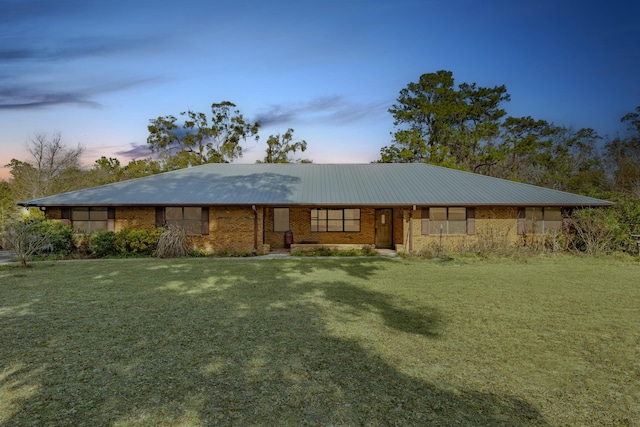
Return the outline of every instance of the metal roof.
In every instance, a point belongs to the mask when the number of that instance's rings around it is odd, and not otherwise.
[[[514,206],[606,206],[614,203],[598,199],[427,164],[207,164],[204,165],[22,202],[23,206],[120,206],[125,205],[146,206],[187,205],[231,206],[246,205],[383,206],[403,205],[434,206],[484,206],[491,205]]]

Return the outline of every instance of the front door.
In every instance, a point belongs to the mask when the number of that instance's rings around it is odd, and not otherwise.
[[[392,209],[376,209],[375,214],[375,248],[393,248],[393,238],[392,234],[393,230]]]

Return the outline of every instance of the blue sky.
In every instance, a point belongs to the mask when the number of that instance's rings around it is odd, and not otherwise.
[[[625,131],[618,119],[640,104],[640,4],[636,1],[476,1],[380,0],[324,1],[196,1],[0,0],[0,166],[15,158],[28,161],[23,145],[34,134],[60,132],[66,146],[85,145],[87,165],[104,155],[123,161],[144,157],[149,119],[190,110],[207,112],[212,102],[233,101],[248,119],[262,119],[261,142],[246,141],[243,162],[253,163],[264,155],[266,137],[294,128],[296,137],[307,140],[309,148],[302,156],[318,163],[341,162],[361,163],[378,159],[380,147],[390,144],[393,125],[389,110],[400,90],[423,74],[443,69],[452,71],[457,83],[475,82],[483,86],[506,85],[512,100],[504,106],[510,116],[528,115],[573,128],[592,127],[603,136]],[[8,169],[0,167],[0,178],[8,178]]]

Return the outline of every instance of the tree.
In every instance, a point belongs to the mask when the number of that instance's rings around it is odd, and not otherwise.
[[[474,83],[462,83],[456,86],[451,72],[442,70],[435,73],[423,74],[417,83],[410,83],[401,91],[396,104],[388,111],[393,115],[396,128],[392,145],[381,148],[381,162],[426,162],[563,190],[590,193],[600,191],[604,188],[605,178],[601,159],[595,146],[600,138],[593,129],[582,129],[575,131],[527,116],[523,117],[507,117],[502,105],[511,99],[505,86],[481,87]],[[634,125],[636,129],[640,127],[640,115],[633,113],[622,119]]]
[[[5,234],[7,227],[7,225],[15,221],[19,218],[19,209],[12,194],[10,183],[5,181],[0,181],[0,249],[8,245],[5,241]]]
[[[502,178],[511,179],[560,190],[589,194],[603,190],[605,186],[605,175],[596,145],[601,138],[593,129],[585,128],[575,131],[571,129],[555,125],[544,120],[537,120],[527,116],[517,118],[508,116],[503,123],[498,148],[486,174]]]
[[[627,114],[621,118],[621,122],[626,123],[628,128],[628,135],[624,137],[617,137],[607,142],[605,146],[605,153],[606,163],[614,190],[626,192],[634,194],[640,198],[640,106],[638,106],[635,112]]]
[[[307,143],[305,140],[293,141],[293,129],[289,128],[283,135],[270,135],[267,141],[266,155],[263,161],[258,161],[258,163],[291,163],[300,162],[301,160],[297,160],[290,157],[291,154],[295,154],[298,150],[304,152],[307,147]],[[310,161],[304,160],[301,162],[308,162]]]
[[[85,177],[85,182],[89,183],[92,186],[104,185],[107,184],[120,181],[124,170],[119,160],[115,158],[108,158],[104,156],[94,162],[93,168],[86,172]]]
[[[170,170],[208,163],[226,163],[242,156],[242,148],[240,143],[253,136],[258,139],[259,122],[251,123],[246,121],[239,110],[234,110],[236,105],[227,101],[211,104],[211,120],[206,114],[190,111],[182,112],[181,115],[186,117],[182,125],[178,124],[178,120],[174,115],[163,116],[150,120],[148,142],[152,151],[161,153],[165,165],[165,169]]]
[[[402,89],[396,103],[389,110],[394,119],[394,124],[398,129],[394,134],[393,145],[381,148],[381,162],[424,162],[473,170],[486,161],[485,147],[491,148],[490,141],[498,135],[500,120],[506,113],[501,107],[502,103],[510,99],[505,86],[497,86],[490,88],[480,87],[475,84],[462,83],[456,88],[452,72],[441,70],[434,73],[423,74],[417,83],[409,83],[406,88]]]
[[[529,116],[524,117],[507,117],[502,125],[502,131],[494,165],[493,176],[531,183],[542,181],[542,176],[546,173],[544,168],[541,164],[541,153],[551,147],[553,142],[552,136],[558,131],[553,125],[544,120],[537,120]]]
[[[125,166],[121,176],[121,180],[131,179],[138,178],[146,176],[153,175],[163,172],[162,167],[159,162],[149,158],[146,159],[132,160]]]
[[[539,184],[559,190],[585,194],[597,195],[606,190],[607,184],[602,159],[596,147],[601,138],[592,128],[583,128],[576,131],[560,126],[553,134],[552,145],[542,156],[542,163],[547,172],[543,179]]]
[[[156,174],[164,172],[159,162],[152,159],[131,160],[127,165],[122,166],[120,161],[115,158],[108,158],[103,155],[100,159],[96,160],[92,169],[86,172],[85,182],[92,186],[102,185]]]
[[[42,228],[38,220],[27,219],[15,222],[9,226],[6,233],[9,246],[13,249],[22,265],[26,268],[28,259],[34,255],[44,251],[51,245],[50,238],[50,233]]]
[[[6,166],[11,168],[10,172],[13,178],[11,182],[12,191],[16,199],[23,200],[36,198],[78,189],[83,186],[83,180],[79,178],[82,174],[80,159],[85,149],[79,145],[75,148],[69,148],[61,143],[61,134],[57,133],[49,137],[45,134],[37,134],[27,142],[26,147],[32,158],[28,161],[13,160]]]

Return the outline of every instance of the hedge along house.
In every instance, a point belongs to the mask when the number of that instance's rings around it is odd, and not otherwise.
[[[117,231],[124,229],[152,229],[173,224],[181,226],[191,236],[194,245],[211,253],[226,251],[264,253],[286,246],[285,233],[291,231],[294,245],[364,245],[417,252],[435,243],[453,245],[484,238],[495,233],[514,241],[523,236],[562,229],[564,220],[575,208],[613,205],[608,201],[426,164],[209,164],[22,202],[22,206],[43,208],[48,219],[63,221],[71,225],[76,232]]]

